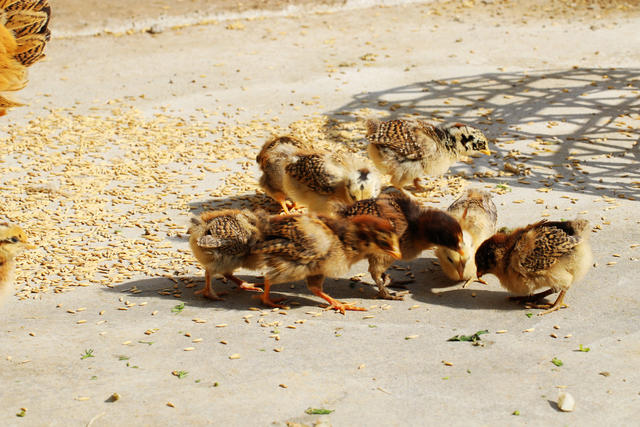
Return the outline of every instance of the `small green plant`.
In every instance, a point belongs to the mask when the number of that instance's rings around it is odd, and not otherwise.
[[[81,360],[83,360],[91,357],[95,357],[93,349],[89,349],[84,351],[86,352],[81,356]]]
[[[559,366],[563,366],[563,362],[559,359],[555,357],[554,357],[551,362],[556,366],[561,367]]]
[[[184,303],[181,303],[175,306],[171,309],[171,312],[176,313],[176,314],[182,312],[185,306]]]

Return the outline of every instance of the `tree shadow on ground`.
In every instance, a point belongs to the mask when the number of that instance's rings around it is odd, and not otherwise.
[[[551,185],[557,179],[563,187],[563,191],[585,194],[630,197],[640,197],[639,139],[640,111],[640,69],[608,69],[575,67],[569,70],[542,72],[508,72],[444,78],[355,95],[352,101],[329,113],[331,117],[324,132],[340,143],[354,145],[341,136],[341,129],[352,129],[357,122],[364,137],[364,127],[360,119],[384,115],[393,118],[415,115],[434,121],[461,121],[483,127],[489,137],[498,139],[498,145],[492,145],[497,163],[480,159],[479,165],[490,165],[485,173],[478,174],[485,182],[508,182],[514,186],[525,186],[511,173],[502,173],[505,162],[513,163],[531,173],[525,179]],[[456,173],[458,168],[454,166],[449,173]]]

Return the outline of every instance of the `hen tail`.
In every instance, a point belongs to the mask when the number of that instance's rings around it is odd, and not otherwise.
[[[48,0],[0,0],[0,92],[21,90],[27,83],[27,67],[44,57],[45,44],[50,40],[50,31],[48,27],[51,13],[51,9]],[[0,94],[0,115],[4,115],[7,108],[23,105]]]

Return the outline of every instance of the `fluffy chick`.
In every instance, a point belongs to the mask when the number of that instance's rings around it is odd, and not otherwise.
[[[13,225],[13,226],[6,223],[0,223],[0,302],[10,293],[14,279],[15,269],[15,258],[26,249],[33,249],[36,247],[28,243],[25,232],[20,227]]]
[[[564,306],[563,299],[570,286],[584,276],[592,262],[592,255],[588,239],[588,221],[583,220],[556,222],[541,221],[513,231],[509,233],[498,233],[481,244],[475,255],[478,277],[490,272],[498,277],[502,286],[514,294],[525,296],[516,299],[535,301],[548,295],[560,291],[554,304],[529,304],[534,308],[547,308],[540,315],[552,312]],[[548,286],[548,290],[534,295],[534,290]]]
[[[413,198],[400,190],[388,188],[379,197],[359,201],[338,211],[340,216],[348,218],[358,215],[366,214],[387,220],[392,224],[399,239],[402,260],[412,260],[416,258],[425,250],[435,246],[448,248],[457,253],[462,257],[469,256],[464,252],[463,235],[459,224],[452,216],[438,209],[421,207]],[[404,299],[400,296],[392,295],[387,288],[391,283],[391,277],[384,272],[394,263],[394,258],[385,253],[377,253],[367,254],[369,265],[369,271],[379,290],[377,297],[387,299]]]
[[[27,76],[27,68],[44,57],[45,46],[50,39],[50,31],[48,27],[51,14],[51,8],[48,0],[0,0],[0,116],[6,114],[6,109],[23,105],[6,97],[4,92],[16,91],[25,87],[28,81]]]
[[[211,276],[219,274],[236,283],[241,288],[246,290],[261,291],[263,290],[234,276],[233,272],[239,268],[255,269],[260,268],[261,258],[251,253],[251,249],[262,239],[267,217],[263,211],[253,212],[246,210],[221,210],[204,212],[198,217],[191,218],[193,224],[188,230],[190,237],[189,241],[191,249],[195,257],[205,269],[205,288],[195,292],[213,300],[222,300],[211,287]]]
[[[379,174],[367,160],[350,153],[339,154],[323,154],[316,152],[299,152],[292,158],[290,163],[285,167],[285,174],[283,182],[286,194],[296,202],[308,207],[309,211],[316,213],[333,214],[334,202],[349,203],[363,199],[378,196],[381,187]]]
[[[281,205],[284,212],[289,214],[289,207],[287,204],[287,195],[284,190],[283,183],[286,165],[290,162],[293,155],[297,152],[307,148],[305,144],[300,140],[291,136],[279,136],[271,139],[266,142],[257,156],[256,160],[263,173],[259,181],[260,185],[264,191]]]
[[[495,233],[497,218],[497,210],[489,192],[477,189],[470,188],[451,204],[447,210],[450,215],[457,219],[462,229],[466,257],[462,257],[459,253],[448,248],[440,247],[436,249],[435,254],[438,258],[443,271],[451,280],[466,280],[463,288],[476,279],[486,284],[482,279],[477,279],[474,255],[477,248],[487,239]]]
[[[254,252],[263,257],[269,272],[265,273],[264,292],[260,297],[264,304],[277,307],[276,301],[271,300],[269,295],[270,287],[274,284],[306,279],[307,285],[313,294],[322,298],[329,303],[329,307],[344,314],[345,310],[366,310],[362,308],[335,300],[323,291],[323,284],[325,277],[337,277],[346,273],[353,264],[371,254],[386,254],[392,258],[400,257],[397,237],[388,221],[367,215],[355,216],[347,219],[310,215],[294,215],[290,216],[274,216],[269,219],[269,227],[263,240],[256,245]]]
[[[415,187],[420,189],[419,178],[425,175],[436,176],[444,174],[449,168],[463,156],[476,152],[490,154],[488,147],[488,140],[479,129],[458,123],[441,127],[432,125],[424,121],[394,120],[386,121],[368,120],[366,124],[369,156],[380,171],[390,176],[391,184],[397,188],[401,189],[412,180]]]

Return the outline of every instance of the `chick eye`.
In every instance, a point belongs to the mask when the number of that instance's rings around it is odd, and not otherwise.
[[[16,243],[20,240],[15,236],[14,235],[11,239],[11,242]]]
[[[447,256],[447,260],[452,263],[454,262],[450,256]]]

